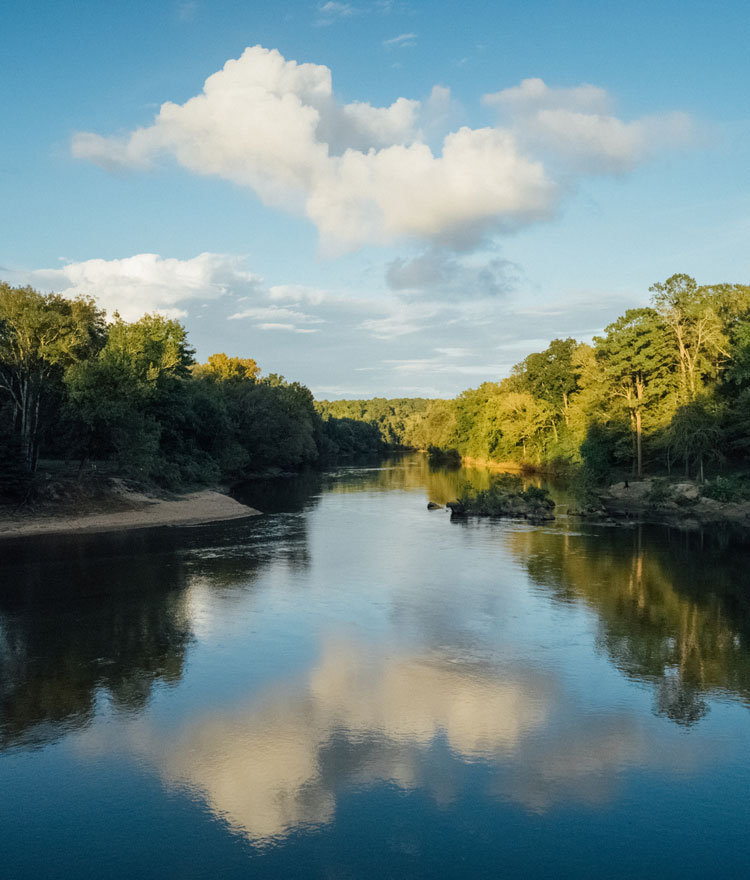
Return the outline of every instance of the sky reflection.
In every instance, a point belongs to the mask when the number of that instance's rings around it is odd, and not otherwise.
[[[666,744],[645,721],[621,709],[600,714],[585,711],[549,670],[520,666],[504,668],[436,653],[413,655],[359,642],[332,639],[325,644],[318,662],[303,679],[286,681],[245,704],[224,713],[207,715],[168,735],[138,721],[117,744],[101,731],[84,736],[78,745],[89,755],[124,746],[159,772],[166,786],[202,799],[218,819],[257,844],[281,839],[298,830],[332,823],[341,793],[387,783],[404,790],[426,789],[440,803],[456,799],[464,782],[460,766],[481,762],[487,771],[486,794],[498,800],[514,802],[526,810],[540,813],[563,801],[601,806],[616,796],[623,770],[645,770],[675,775],[690,773],[706,758],[691,741]],[[437,749],[446,771],[443,781],[428,766]],[[448,773],[448,764],[458,761],[459,772]]]

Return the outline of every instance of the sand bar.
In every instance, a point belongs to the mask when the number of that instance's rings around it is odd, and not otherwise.
[[[217,491],[203,490],[186,494],[176,499],[167,500],[130,495],[134,506],[130,509],[81,515],[53,515],[0,517],[0,539],[7,538],[58,533],[92,533],[167,526],[189,526],[243,518],[257,515],[261,513]]]

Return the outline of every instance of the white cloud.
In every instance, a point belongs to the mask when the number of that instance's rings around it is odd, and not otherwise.
[[[219,177],[253,190],[264,203],[305,215],[317,226],[324,250],[332,254],[370,244],[386,244],[410,238],[459,249],[475,246],[488,232],[508,230],[552,215],[567,187],[549,173],[561,157],[575,173],[624,172],[661,150],[686,143],[692,126],[687,115],[676,113],[624,121],[611,114],[611,100],[603,89],[590,85],[552,89],[539,79],[527,79],[517,86],[484,96],[484,102],[509,117],[507,127],[461,128],[445,132],[458,113],[447,88],[438,85],[425,102],[400,97],[387,107],[376,107],[367,102],[338,103],[334,97],[331,71],[327,66],[286,60],[279,52],[254,45],[205,80],[203,91],[182,104],[164,102],[152,124],[118,138],[80,131],[72,139],[72,154],[110,169],[146,169],[166,155],[191,172]],[[329,2],[318,8],[320,12],[344,17],[356,10],[348,4]],[[407,46],[416,35],[406,32],[386,42],[393,46]]]
[[[299,327],[300,324],[304,325],[325,323],[324,319],[295,309],[271,305],[269,306],[251,307],[230,315],[228,320],[248,319],[254,321],[261,330],[281,330],[298,333],[319,333],[319,328]]]
[[[374,107],[364,101],[340,105],[333,98],[330,70],[324,66],[286,61],[278,51],[255,46],[206,80],[203,92],[182,104],[164,103],[152,124],[126,136],[105,138],[93,133],[78,133],[72,140],[73,155],[109,168],[147,168],[161,155],[171,156],[184,168],[201,174],[218,176],[254,190],[265,203],[305,213],[316,225],[327,249],[353,249],[365,243],[388,243],[407,236],[461,246],[475,242],[489,227],[518,225],[548,215],[558,195],[540,163],[522,154],[512,133],[500,129],[463,127],[446,135],[439,156],[421,140],[419,121],[422,103],[400,98],[388,107]]]
[[[629,171],[662,150],[679,147],[689,143],[693,136],[693,125],[689,115],[679,112],[649,116],[626,122],[612,115],[612,100],[605,90],[588,84],[567,88],[551,88],[540,79],[525,79],[520,85],[483,96],[483,102],[507,115],[519,140],[532,150],[539,150],[565,160],[579,171],[606,173],[620,173]]]
[[[610,112],[611,102],[606,90],[589,84],[584,84],[573,87],[549,87],[541,78],[529,78],[524,80],[517,86],[507,88],[498,92],[484,95],[482,100],[487,105],[494,106],[517,115],[546,110],[565,110],[577,112],[601,114]]]
[[[243,268],[243,258],[224,254],[204,253],[187,260],[162,257],[156,254],[139,254],[128,258],[107,260],[97,259],[69,263],[58,269],[41,269],[30,273],[31,283],[49,289],[54,289],[68,297],[83,295],[94,297],[110,315],[117,310],[125,320],[136,320],[147,312],[157,312],[172,317],[183,318],[188,314],[185,307],[189,301],[218,299],[231,291],[255,291],[263,280]]]
[[[256,326],[262,330],[267,331],[278,330],[302,334],[307,334],[320,332],[318,329],[300,328],[293,324],[283,323],[261,323]]]
[[[287,320],[306,323],[323,323],[322,319],[289,308],[285,308],[274,306],[250,308],[229,316],[230,320],[249,318],[255,320]]]

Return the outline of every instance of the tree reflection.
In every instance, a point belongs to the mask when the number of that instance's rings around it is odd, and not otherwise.
[[[524,561],[533,580],[553,592],[559,602],[584,601],[597,612],[600,626],[598,644],[625,675],[655,685],[655,710],[683,726],[695,723],[708,712],[705,696],[728,690],[750,703],[750,655],[748,651],[748,605],[742,585],[750,556],[746,546],[734,546],[730,553],[708,534],[687,535],[663,529],[639,527],[632,530],[602,529],[584,535],[541,530],[508,532],[506,537],[514,554]]]
[[[156,683],[173,684],[181,679],[192,635],[194,604],[200,591],[245,595],[260,570],[282,555],[285,566],[308,565],[304,521],[294,518],[284,524],[267,526],[262,534],[247,524],[228,524],[222,530],[158,531],[92,536],[72,536],[5,543],[4,589],[0,601],[0,748],[46,743],[90,722],[102,695],[117,711],[138,712],[147,704]],[[268,532],[282,540],[268,541]]]
[[[0,748],[44,743],[88,722],[94,714],[98,695],[104,694],[119,711],[138,711],[146,704],[156,682],[174,683],[180,680],[191,635],[184,591],[180,587],[181,574],[177,572],[163,584],[143,584],[138,592],[112,593],[104,602],[83,600],[66,607],[50,605],[24,610],[0,611]],[[168,572],[153,572],[154,579]]]

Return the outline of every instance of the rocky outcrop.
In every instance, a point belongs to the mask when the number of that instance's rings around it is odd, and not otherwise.
[[[678,523],[685,526],[718,523],[727,523],[750,527],[750,502],[745,501],[735,502],[720,501],[701,495],[701,485],[691,481],[673,482],[658,478],[621,482],[612,485],[599,496],[600,507],[592,506],[579,511],[570,510],[569,514],[590,518],[609,517],[617,519],[629,518],[671,524]]]
[[[451,511],[453,515],[460,516],[506,517],[541,522],[553,520],[555,504],[546,490],[534,487],[522,490],[520,478],[505,480],[503,484],[491,486],[488,490],[468,491],[455,502],[450,502],[446,505]]]

